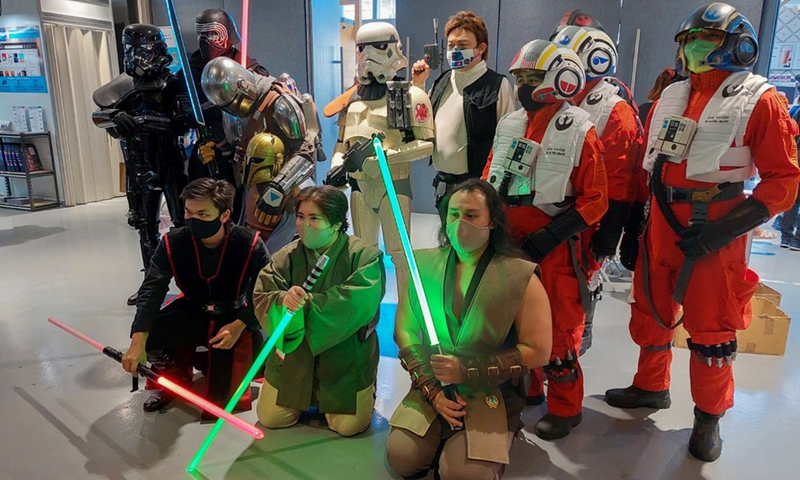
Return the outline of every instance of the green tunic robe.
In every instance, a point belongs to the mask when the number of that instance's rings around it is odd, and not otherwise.
[[[312,297],[294,317],[285,332],[285,342],[297,346],[282,362],[274,353],[267,359],[265,370],[265,379],[278,390],[277,405],[306,411],[312,406],[318,406],[321,413],[356,414],[356,393],[376,382],[379,353],[377,335],[373,334],[364,341],[358,339],[357,331],[372,321],[379,312],[379,306],[385,292],[385,275],[381,251],[354,236],[341,235],[325,253],[330,257],[330,262],[312,290]],[[288,289],[294,285],[300,286],[314,267],[319,255],[296,240],[278,251],[259,275],[253,296],[256,315],[269,336],[287,310],[281,304]]]
[[[514,321],[530,278],[539,271],[537,265],[525,260],[494,254],[486,264],[483,257],[466,294],[458,328],[453,325],[452,300],[455,272],[455,254],[450,247],[415,251],[422,282],[443,353],[461,356],[478,356],[503,350],[516,345],[516,336],[513,329]],[[514,392],[510,385],[491,387],[487,386],[476,391],[460,386],[456,387],[466,403],[464,420],[467,439],[468,458],[509,464],[509,445],[508,432],[518,424],[519,413],[524,405],[524,397]],[[423,437],[432,423],[437,420],[438,413],[414,386],[400,404],[389,422],[394,427],[404,429]],[[398,306],[398,315],[412,315],[422,329],[424,323],[417,295],[412,288],[404,304]],[[514,399],[514,405],[508,405],[508,399]],[[429,339],[425,335],[423,341],[427,344]]]

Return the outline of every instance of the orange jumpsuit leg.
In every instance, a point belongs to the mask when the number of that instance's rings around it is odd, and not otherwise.
[[[551,362],[558,357],[564,362],[569,351],[575,356],[576,380],[568,382],[558,382],[556,377],[548,372],[547,404],[549,413],[564,417],[574,416],[581,412],[584,393],[583,374],[577,358],[583,331],[584,313],[578,288],[578,279],[573,268],[569,245],[565,242],[558,247],[541,262],[542,282],[550,300],[553,323],[553,343],[551,357]]]
[[[749,301],[755,291],[758,280],[757,275],[745,266],[746,237],[740,237],[728,246],[697,261],[683,302],[684,325],[693,342],[700,345],[714,345],[726,343],[734,339],[738,330],[746,329],[750,321]],[[670,345],[675,332],[661,325],[653,314],[645,294],[645,276],[643,272],[643,260],[641,255],[637,264],[630,330],[633,340],[641,347],[638,368],[633,385],[644,390],[658,391],[669,389],[672,352],[664,346]],[[678,238],[668,225],[657,206],[653,205],[652,213],[645,239],[649,260],[648,270],[650,298],[658,315],[667,326],[674,325],[680,307],[672,298],[679,272],[685,258],[675,243]],[[695,404],[706,413],[721,414],[733,405],[733,385],[732,367],[725,362],[719,368],[714,360],[711,367],[702,355],[692,351],[690,374],[692,394]],[[687,205],[673,206],[682,223],[686,225]],[[720,204],[712,204],[709,217],[717,218],[715,210],[730,209]]]

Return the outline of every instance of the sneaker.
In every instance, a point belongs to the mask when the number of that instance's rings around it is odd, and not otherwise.
[[[780,242],[780,247],[783,248],[790,248],[791,240],[791,238],[785,237],[782,236]]]
[[[791,241],[789,246],[790,250],[795,251],[800,251],[800,239],[794,237]]]

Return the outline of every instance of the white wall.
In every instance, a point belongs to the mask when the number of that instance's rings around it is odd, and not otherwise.
[[[54,128],[54,122],[52,106],[50,96],[49,73],[48,76],[48,93],[0,93],[0,120],[13,120],[13,106],[39,106],[43,107],[46,129],[52,132]],[[36,0],[2,0],[3,13],[0,17],[0,27],[26,26],[31,25],[39,26],[41,35],[42,30],[39,18],[38,6]],[[44,48],[44,40],[40,38],[42,49]],[[47,72],[46,61],[44,67]]]
[[[113,22],[112,15],[112,10],[106,5],[91,4],[83,2],[68,0],[40,0],[42,12],[53,13],[78,17],[88,19],[100,20]],[[35,3],[35,0],[26,0],[31,3]]]

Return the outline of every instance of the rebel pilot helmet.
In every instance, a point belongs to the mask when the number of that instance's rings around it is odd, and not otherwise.
[[[569,48],[578,54],[585,69],[587,82],[606,76],[615,74],[618,55],[613,41],[606,33],[600,30],[585,28],[578,26],[566,26],[554,35],[553,41],[558,44]]]
[[[535,111],[550,103],[559,103],[570,99],[577,95],[585,86],[585,79],[584,70],[580,59],[576,53],[569,49],[545,40],[535,40],[526,44],[518,51],[511,64],[509,71],[516,79],[515,93],[525,109],[529,111]]]

